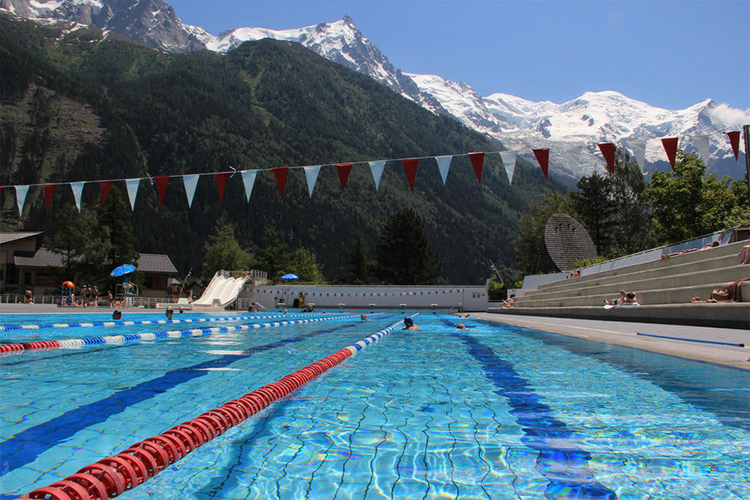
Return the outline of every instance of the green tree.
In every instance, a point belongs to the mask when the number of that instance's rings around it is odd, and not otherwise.
[[[541,246],[544,238],[544,230],[549,217],[556,213],[566,213],[572,216],[576,217],[569,197],[557,191],[548,190],[543,194],[541,203],[534,202],[527,213],[520,218],[521,231],[515,241],[516,253],[516,266],[523,274],[533,274],[538,272]]]
[[[242,249],[235,237],[235,227],[222,217],[217,223],[214,233],[210,236],[204,247],[204,261],[202,277],[207,283],[216,271],[223,270],[234,271],[249,270],[254,267],[254,259],[250,253]]]
[[[375,250],[375,258],[376,262],[375,273],[379,279],[388,284],[413,285],[434,283],[440,273],[442,267],[437,256],[429,246],[426,233],[421,219],[413,209],[405,209],[390,216],[386,222]]]
[[[289,257],[288,266],[288,271],[298,276],[301,282],[320,284],[324,282],[322,265],[317,260],[313,252],[306,248],[300,247],[293,251]]]
[[[71,279],[75,281],[82,279],[88,281],[100,279],[103,269],[98,269],[101,265],[102,250],[107,247],[96,229],[96,216],[95,212],[85,211],[79,214],[74,205],[66,204],[56,211],[53,228],[53,232],[49,234],[45,242],[45,247],[51,251],[60,255],[62,260],[62,267],[56,278],[60,280]]]
[[[262,238],[263,246],[259,253],[262,268],[267,272],[270,280],[278,280],[284,274],[288,273],[289,257],[287,245],[281,242],[278,234],[274,228],[268,228]]]
[[[355,238],[349,253],[347,257],[344,269],[344,282],[348,284],[361,285],[369,282],[372,265],[367,256],[367,246],[361,231],[355,230],[354,233]]]
[[[705,175],[706,167],[697,154],[678,151],[674,172],[657,172],[653,174],[650,186],[644,192],[644,196],[651,202],[653,217],[653,232],[657,241],[663,244],[684,240],[729,227],[746,213],[746,201],[738,199],[738,194],[744,191],[741,186],[733,187],[743,181],[733,181],[727,177],[719,181],[713,173]]]
[[[654,246],[655,242],[651,236],[651,214],[650,205],[643,195],[647,185],[638,163],[622,150],[617,150],[615,170],[609,179],[611,198],[614,209],[611,220],[612,233],[609,246],[604,253],[615,256],[633,253]]]
[[[105,267],[112,269],[123,264],[132,264],[137,265],[139,255],[135,248],[135,241],[131,219],[131,209],[120,193],[118,188],[112,187],[106,202],[99,210],[98,225],[98,232],[102,236],[106,246],[106,250],[103,256]]]
[[[577,220],[582,223],[589,233],[599,254],[609,247],[613,232],[612,222],[616,209],[612,194],[612,184],[609,179],[595,173],[588,177],[582,177],[577,184],[579,191],[571,191],[570,196],[573,210],[577,215]]]

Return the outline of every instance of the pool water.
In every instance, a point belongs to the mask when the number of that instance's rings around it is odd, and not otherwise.
[[[397,330],[184,457],[153,478],[117,498],[127,499],[446,499],[618,498],[623,499],[750,499],[750,373],[629,349],[439,313],[422,312],[415,319],[421,331]],[[166,339],[7,354],[1,357],[0,498],[14,498],[73,474],[84,467],[274,381],[400,321],[404,315],[383,311],[362,322],[357,314],[341,319]],[[105,328],[74,328],[0,332],[2,343],[167,331],[192,325],[137,325]],[[42,323],[43,317],[18,317],[14,324]],[[459,320],[471,328],[456,331]]]

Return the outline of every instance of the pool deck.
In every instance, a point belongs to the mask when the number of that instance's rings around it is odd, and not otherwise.
[[[534,316],[522,316],[485,313],[470,313],[471,318],[529,328],[606,343],[646,350],[674,356],[750,370],[750,331],[739,329],[700,327],[646,323],[588,320]],[[106,307],[88,308],[63,307],[47,304],[0,304],[0,315],[9,314],[111,314],[114,309]],[[156,314],[163,317],[165,313],[163,309],[130,308],[122,310],[124,319],[130,314]],[[638,333],[693,340],[679,340],[638,335]],[[744,344],[745,347],[712,343],[719,342],[734,344]]]
[[[470,313],[470,317],[484,320],[540,330],[605,343],[613,344],[651,351],[669,355],[750,370],[750,331],[738,329],[700,327],[644,323],[586,320],[532,316],[521,316],[486,313]],[[638,335],[638,333],[668,337],[674,337],[692,340],[679,340]],[[745,347],[712,343],[721,342],[731,344],[744,344]]]

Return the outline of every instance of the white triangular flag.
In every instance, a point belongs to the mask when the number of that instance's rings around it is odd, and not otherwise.
[[[128,197],[130,201],[131,206],[131,210],[134,210],[134,206],[136,199],[138,191],[139,186],[141,179],[137,178],[138,179],[127,179],[125,180],[127,191]]]
[[[81,211],[81,202],[82,190],[86,182],[72,182],[70,185],[74,196],[75,204],[80,214]]]
[[[376,186],[376,192],[379,187],[379,183],[381,179],[386,161],[384,160],[377,161],[373,161],[369,162],[371,170]]]
[[[511,151],[507,151],[503,152],[500,152],[501,159],[506,171],[507,176],[509,181],[509,185],[512,184],[512,180],[514,172],[516,165],[517,156],[517,152]]]
[[[579,143],[565,145],[564,150],[564,155],[566,160],[571,163],[576,164],[580,163],[580,158],[583,148],[583,144]]]
[[[445,185],[450,166],[453,156],[452,155],[448,156],[439,156],[434,158],[437,162],[441,177],[444,184]]]
[[[27,194],[29,189],[29,185],[17,185],[15,187],[16,195],[16,199],[19,213],[19,217],[22,216],[23,208]]]
[[[306,166],[304,167],[308,187],[309,195],[311,198],[321,166]]]
[[[696,148],[701,159],[706,166],[708,165],[709,155],[709,137],[706,135],[698,135],[696,136],[692,136],[692,140],[693,144]]]
[[[257,170],[246,170],[241,172],[243,183],[248,203],[249,202],[254,185],[257,175]]]
[[[646,141],[632,141],[627,144],[641,170],[641,172],[645,174],[647,165],[646,162]]]
[[[193,174],[191,175],[185,175],[182,177],[185,191],[189,207],[191,208],[198,181],[201,175],[197,174]]]

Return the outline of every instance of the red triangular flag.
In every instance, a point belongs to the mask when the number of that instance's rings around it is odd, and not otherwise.
[[[43,185],[45,201],[46,211],[49,212],[53,196],[56,186],[55,184],[46,184]]]
[[[678,143],[679,138],[665,138],[661,139],[664,148],[668,158],[673,171],[675,168],[676,154]]]
[[[472,153],[467,153],[470,159],[477,178],[480,184],[481,182],[482,172],[483,168],[484,152],[474,152]]]
[[[412,158],[408,159],[403,159],[401,160],[405,170],[406,175],[412,191],[414,190],[416,176],[419,159],[417,158]]]
[[[112,185],[112,181],[99,181],[99,183],[101,190],[102,201],[102,205],[104,205],[108,196],[110,189]]]
[[[610,173],[614,173],[615,168],[615,164],[616,146],[612,143],[599,143],[598,146],[607,163]]]
[[[220,203],[223,203],[223,198],[225,189],[226,181],[229,176],[232,172],[215,172],[214,175],[218,191]]]
[[[549,152],[549,147],[544,149],[538,149],[532,150],[546,178],[548,179]]]
[[[288,167],[273,167],[272,170],[275,176],[281,197],[283,198],[284,194],[285,186],[288,173]]]
[[[158,199],[161,206],[163,200],[169,180],[170,176],[155,176],[154,179],[157,187]]]
[[[344,191],[345,186],[352,169],[353,163],[344,163],[342,164],[337,164],[338,175],[339,177],[342,191]]]
[[[739,148],[740,132],[738,131],[725,132],[729,137],[733,152],[736,160],[738,161]]]

